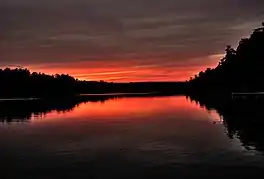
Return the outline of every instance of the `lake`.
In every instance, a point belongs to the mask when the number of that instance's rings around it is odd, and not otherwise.
[[[40,179],[67,178],[154,178],[199,178],[203,177],[212,178],[264,178],[264,142],[260,134],[263,134],[261,126],[252,130],[252,125],[246,125],[242,126],[236,122],[229,122],[230,114],[225,116],[214,109],[208,110],[197,102],[192,101],[184,96],[149,96],[147,97],[112,98],[101,100],[97,100],[67,104],[37,105],[13,105],[12,110],[0,110],[0,148],[1,178],[5,179],[28,178]]]

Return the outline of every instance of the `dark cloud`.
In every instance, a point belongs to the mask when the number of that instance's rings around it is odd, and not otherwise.
[[[185,63],[189,65],[200,63],[205,65],[212,63],[205,56],[222,53],[226,44],[235,45],[241,37],[249,34],[253,28],[257,27],[264,18],[264,0],[144,0],[74,0],[47,0],[43,1],[29,0],[0,0],[0,66],[14,64],[24,65],[59,64],[81,62],[117,63],[125,60],[129,64],[139,66],[144,64],[157,66],[166,63],[172,64],[173,70]]]

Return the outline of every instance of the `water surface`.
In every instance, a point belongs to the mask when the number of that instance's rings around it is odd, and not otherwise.
[[[263,146],[263,140],[251,141],[245,132],[241,135],[241,131],[237,130],[231,134],[226,118],[213,109],[209,111],[202,107],[198,103],[192,102],[183,96],[171,96],[169,97],[142,97],[120,98],[89,102],[72,104],[67,107],[66,103],[62,108],[56,107],[45,109],[38,108],[31,111],[32,106],[28,107],[26,113],[22,113],[26,106],[20,109],[16,106],[11,114],[0,110],[0,117],[3,121],[0,125],[0,143],[1,175],[5,178],[76,178],[154,178],[197,178],[201,177],[220,178],[228,177],[241,178],[264,178],[264,152],[257,146]]]

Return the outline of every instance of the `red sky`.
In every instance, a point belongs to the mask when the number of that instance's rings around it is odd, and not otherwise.
[[[55,64],[51,65],[47,64],[26,66],[33,71],[41,72],[49,74],[64,73],[70,74],[76,78],[83,80],[87,80],[96,81],[100,80],[116,82],[128,82],[151,81],[171,81],[186,80],[201,70],[208,68],[212,68],[216,66],[220,58],[222,58],[224,54],[219,54],[217,55],[210,55],[206,57],[201,57],[196,59],[192,59],[192,61],[200,61],[200,58],[207,61],[207,64],[191,63],[193,64],[185,64],[181,66],[181,64],[176,64],[172,62],[165,62],[162,64],[146,64],[142,65],[134,63],[134,61],[125,60],[123,63],[117,62],[119,61],[109,64],[101,64],[101,62],[88,63],[86,62],[70,63],[72,62],[64,63],[63,65],[59,64]],[[111,60],[112,62],[115,60]]]

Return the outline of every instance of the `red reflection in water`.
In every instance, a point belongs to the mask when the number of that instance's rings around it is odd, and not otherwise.
[[[137,97],[133,98],[124,98],[114,99],[103,102],[93,102],[83,103],[76,107],[71,111],[64,113],[59,113],[55,111],[50,113],[46,114],[42,120],[33,120],[34,123],[41,123],[61,121],[65,122],[68,120],[100,121],[127,121],[131,122],[141,120],[151,120],[154,118],[162,118],[166,116],[171,116],[172,118],[175,114],[179,117],[188,117],[200,119],[199,117],[209,115],[206,111],[202,109],[196,104],[189,101],[183,96],[172,96],[170,97],[155,97],[141,98]],[[214,118],[220,118],[213,111],[212,113]],[[133,119],[133,121],[130,120]]]

